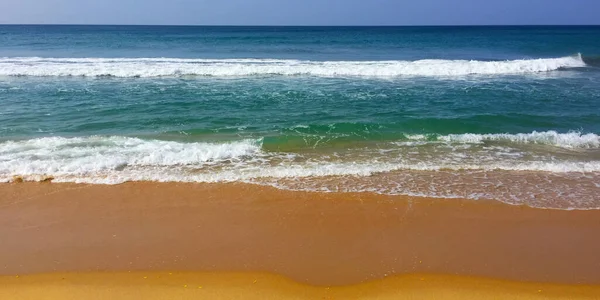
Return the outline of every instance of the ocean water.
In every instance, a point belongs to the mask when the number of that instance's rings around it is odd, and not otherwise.
[[[349,191],[448,198],[492,199],[514,204],[560,209],[600,209],[600,27],[172,27],[150,26],[0,26],[0,181],[9,182],[18,177],[33,181],[53,177],[53,181],[115,184],[128,181],[243,182],[270,185],[285,189],[333,192]]]

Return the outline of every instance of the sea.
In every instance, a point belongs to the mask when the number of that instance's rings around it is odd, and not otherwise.
[[[221,183],[239,182],[271,186],[282,189],[321,192],[362,192],[420,197],[490,200],[547,209],[600,209],[600,26],[382,27],[273,27],[1,25],[0,30],[0,182],[37,181],[113,184],[135,181]]]

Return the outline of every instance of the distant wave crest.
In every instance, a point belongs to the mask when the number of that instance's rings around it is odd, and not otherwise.
[[[170,58],[46,58],[34,57],[0,58],[0,76],[39,76],[43,77],[62,76],[93,77],[109,76],[114,77],[166,77],[189,76],[226,77],[255,76],[294,76],[343,77],[361,76],[366,77],[436,76],[447,76],[521,74],[546,72],[564,69],[587,66],[580,55],[564,57],[500,61],[446,60],[430,59],[411,61],[320,61],[265,59],[192,59]]]

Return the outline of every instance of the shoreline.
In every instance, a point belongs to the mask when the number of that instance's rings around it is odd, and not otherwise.
[[[174,270],[184,272],[264,272],[282,275],[300,283],[322,286],[350,285],[405,274],[443,274],[528,282],[600,285],[600,241],[596,238],[600,228],[600,211],[567,211],[538,209],[489,201],[417,198],[371,194],[295,192],[245,184],[201,184],[136,182],[112,186],[57,183],[24,183],[0,184],[0,240],[5,241],[0,251],[0,275],[17,275],[74,272],[80,273],[141,271],[146,272]]]

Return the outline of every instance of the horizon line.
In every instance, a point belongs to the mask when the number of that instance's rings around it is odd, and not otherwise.
[[[534,27],[571,26],[600,26],[600,23],[596,24],[454,24],[456,25],[442,24],[406,25],[335,25],[270,25],[264,24],[260,25],[245,25],[227,24],[223,25],[209,24],[126,24],[96,23],[92,24],[72,23],[0,23],[0,26],[143,26],[186,27]]]

